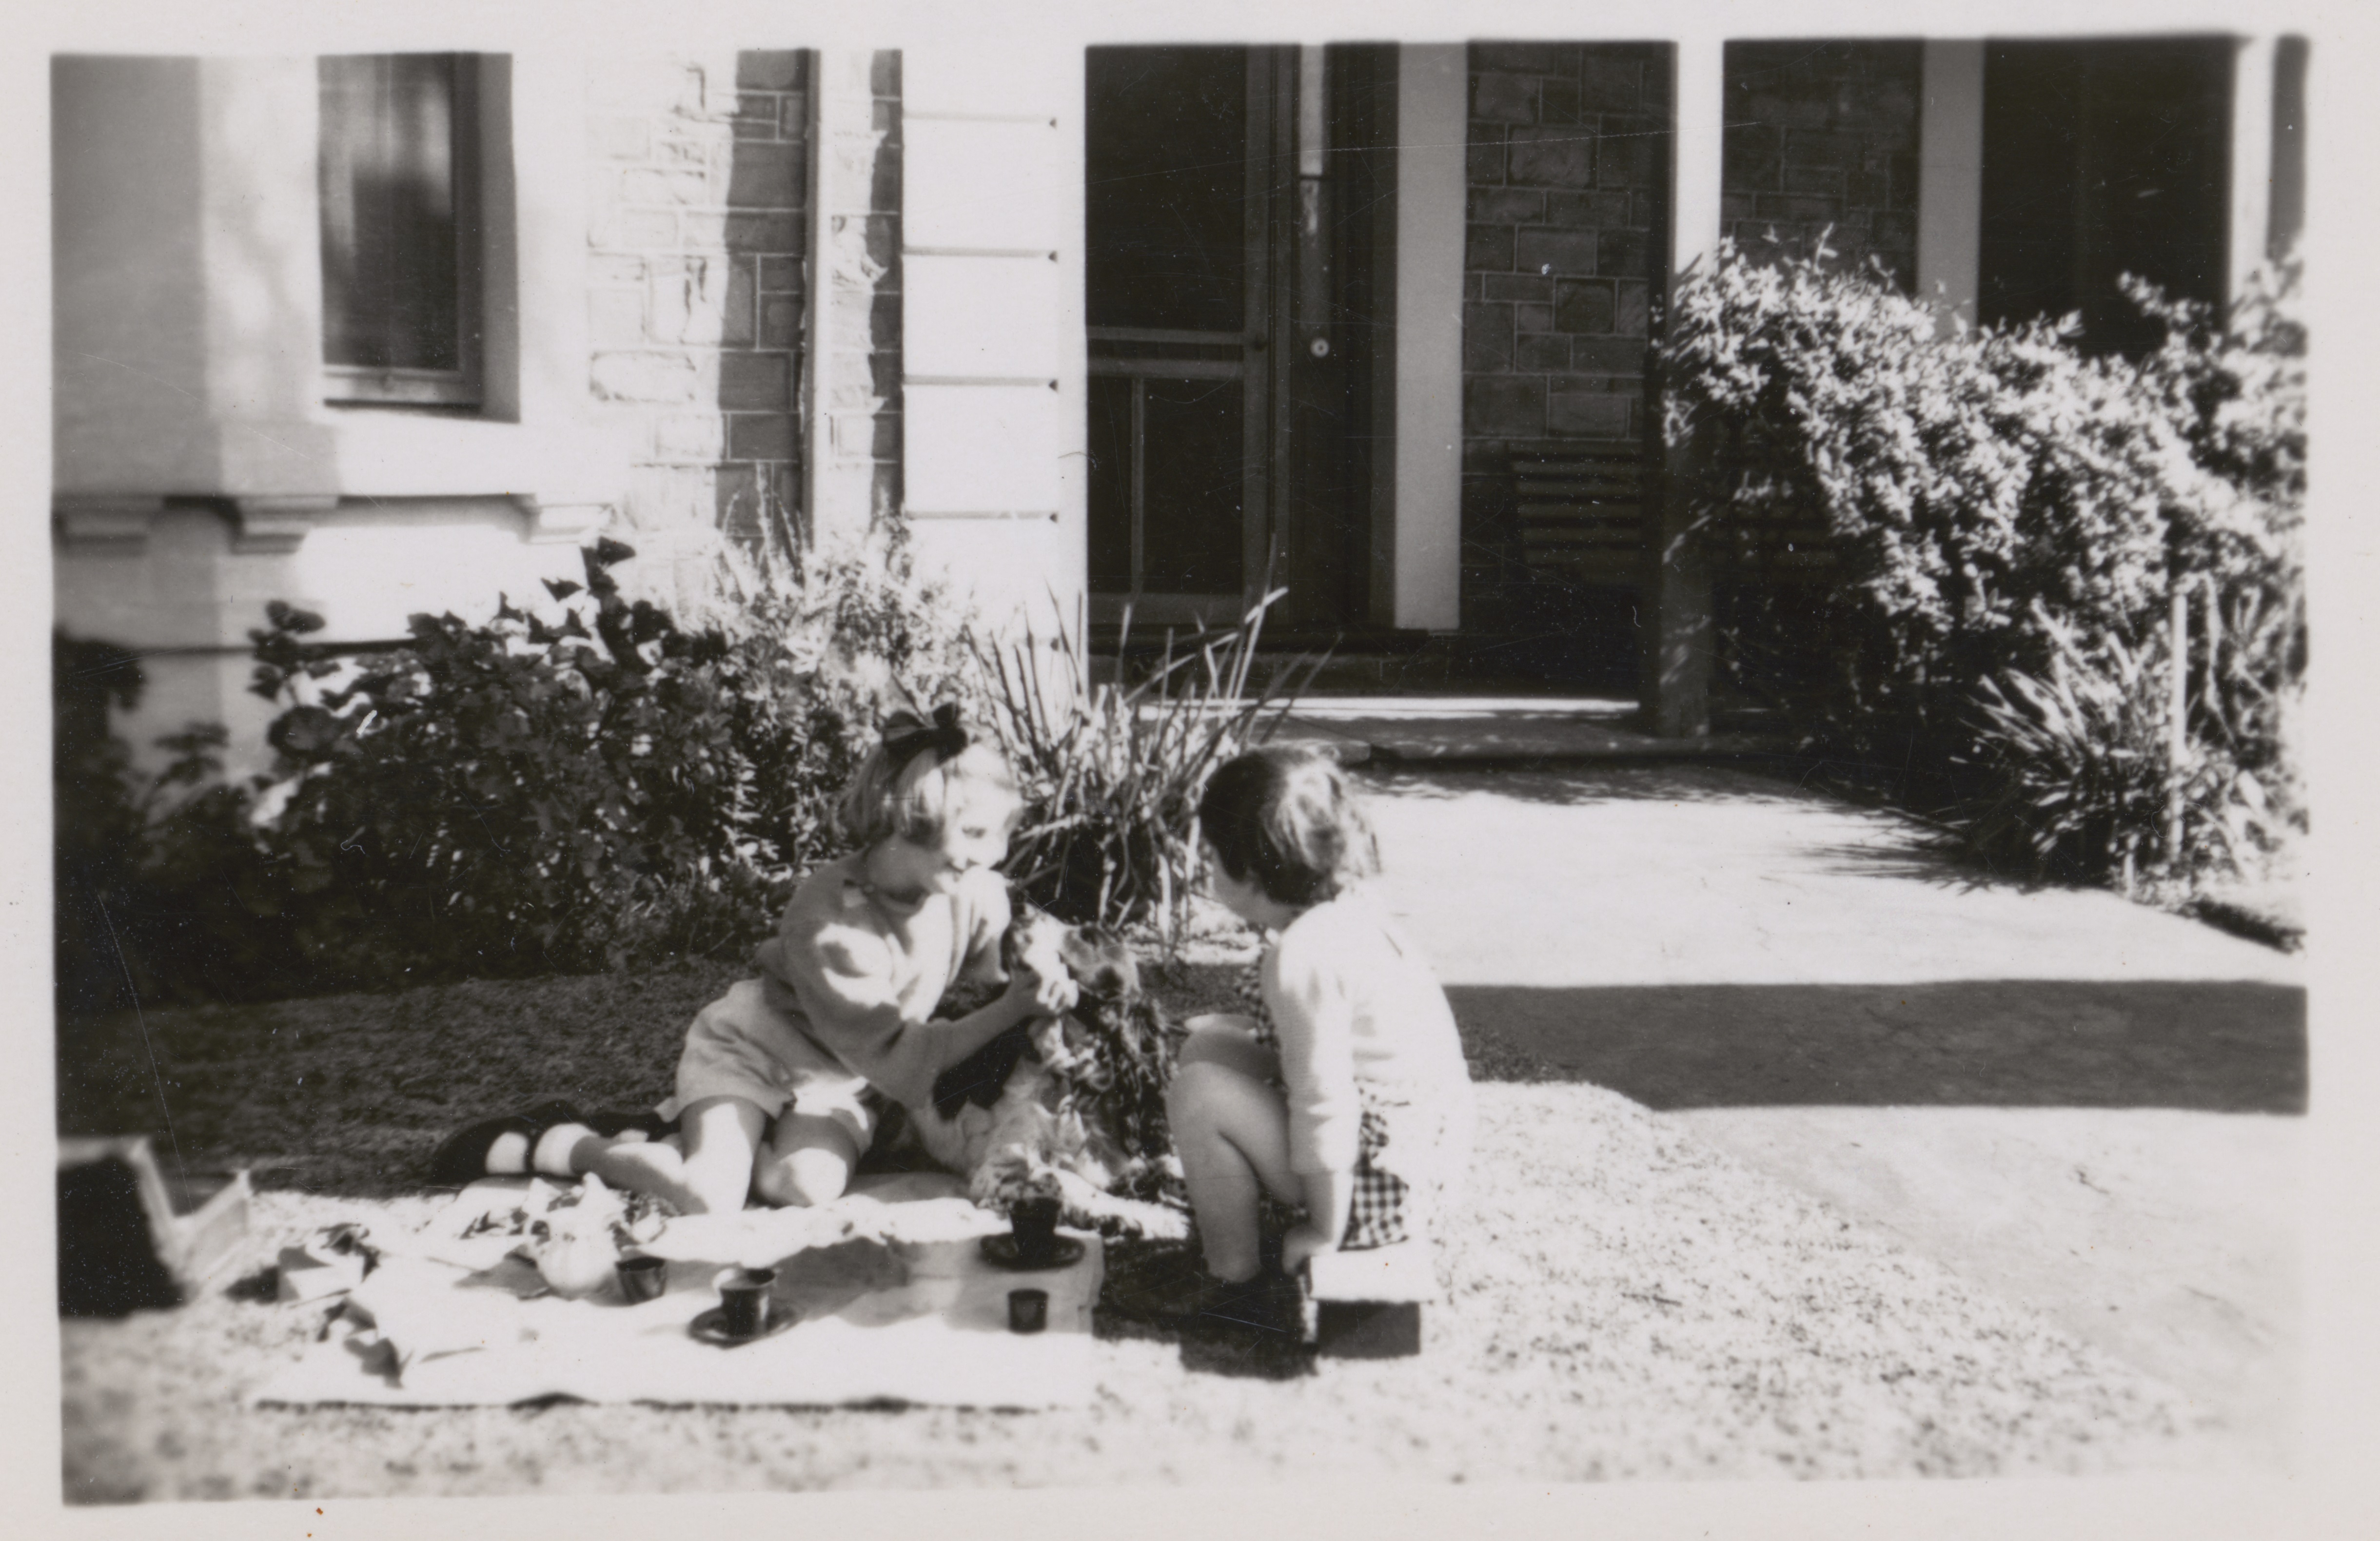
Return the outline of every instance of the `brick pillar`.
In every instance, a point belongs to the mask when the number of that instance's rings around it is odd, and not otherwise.
[[[812,278],[808,312],[810,346],[802,406],[808,457],[805,506],[812,537],[830,531],[858,533],[898,516],[902,502],[900,54],[892,50],[831,49],[815,53],[810,130],[814,197],[808,261]]]
[[[803,55],[789,50],[606,59],[589,69],[588,133],[596,182],[589,211],[590,387],[600,419],[631,447],[630,486],[623,520],[646,559],[639,576],[656,578],[673,554],[692,561],[722,533],[748,538],[794,506],[799,457],[794,394],[800,334],[808,110]]]
[[[1656,500],[1658,514],[1646,556],[1644,709],[1652,732],[1664,737],[1701,736],[1708,732],[1714,633],[1713,594],[1707,561],[1687,530],[1689,514],[1681,492],[1694,444],[1668,444]],[[1688,36],[1673,45],[1669,171],[1669,283],[1690,266],[1713,261],[1720,225],[1724,45],[1718,36]]]

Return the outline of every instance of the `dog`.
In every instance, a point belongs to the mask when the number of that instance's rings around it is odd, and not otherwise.
[[[1188,1235],[1186,1195],[1166,1126],[1163,1098],[1183,1035],[1142,987],[1136,963],[1123,943],[1095,928],[1072,926],[1021,902],[1002,942],[1003,965],[1050,978],[1062,970],[1078,987],[1078,1004],[1067,1014],[1032,1018],[1001,1034],[936,1077],[929,1104],[903,1110],[917,1144],[937,1164],[967,1179],[970,1197],[980,1207],[1005,1212],[1020,1195],[1055,1190],[1069,1223],[1106,1233],[1177,1240]]]

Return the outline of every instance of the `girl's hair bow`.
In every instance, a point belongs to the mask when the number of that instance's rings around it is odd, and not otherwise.
[[[885,722],[882,732],[882,744],[896,773],[922,752],[932,750],[938,765],[948,761],[965,750],[971,743],[970,733],[961,720],[957,704],[947,702],[934,708],[930,724],[906,710],[894,712]]]

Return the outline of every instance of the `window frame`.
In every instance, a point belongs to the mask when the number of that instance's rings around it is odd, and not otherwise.
[[[485,406],[486,232],[484,151],[489,139],[482,122],[484,55],[454,52],[454,91],[450,128],[452,195],[455,212],[456,369],[448,370],[348,365],[329,360],[330,322],[327,293],[321,332],[325,405],[335,407],[409,407],[476,412]],[[326,260],[328,234],[318,212],[318,240]],[[322,164],[323,128],[317,125],[318,168]]]

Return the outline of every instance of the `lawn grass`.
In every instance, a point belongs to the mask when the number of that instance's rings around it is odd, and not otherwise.
[[[419,1191],[428,1153],[448,1131],[553,1096],[588,1110],[650,1108],[670,1093],[685,1029],[696,1013],[744,974],[735,964],[699,962],[638,973],[432,985],[410,990],[123,1013],[60,1025],[55,1051],[61,1135],[150,1134],[165,1166],[197,1174],[250,1168],[259,1185],[376,1198]],[[1179,1015],[1232,1008],[1237,962],[1209,952],[1152,977],[1160,998]],[[1561,1074],[1479,1029],[1465,1037],[1475,1079],[1536,1082]]]

